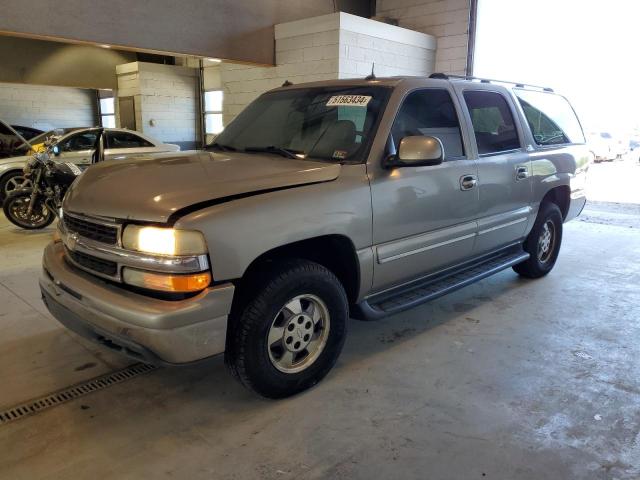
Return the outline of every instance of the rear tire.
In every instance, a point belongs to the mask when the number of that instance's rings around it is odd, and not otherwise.
[[[555,203],[549,202],[545,202],[541,206],[533,228],[526,239],[523,246],[524,250],[530,254],[529,259],[513,267],[514,271],[523,277],[535,279],[546,275],[553,269],[560,250],[562,238],[563,217],[559,208]]]
[[[4,202],[8,195],[24,184],[25,184],[25,180],[24,175],[22,171],[16,170],[17,171],[12,171],[4,175],[0,181],[0,202]]]
[[[320,381],[333,367],[342,349],[346,335],[348,315],[348,301],[343,286],[334,274],[323,266],[306,260],[287,260],[279,264],[262,280],[255,283],[244,303],[234,310],[230,318],[225,355],[225,362],[233,375],[246,387],[267,398],[284,398],[308,389]]]

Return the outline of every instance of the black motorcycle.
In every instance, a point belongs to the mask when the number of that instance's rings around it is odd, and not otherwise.
[[[76,178],[82,172],[75,164],[54,162],[51,158],[51,153],[56,153],[57,146],[48,146],[45,152],[34,154],[32,158],[24,168],[24,179],[23,188],[17,189],[9,194],[3,203],[3,210],[7,218],[15,225],[25,229],[41,229],[51,224],[59,213],[65,193]]]

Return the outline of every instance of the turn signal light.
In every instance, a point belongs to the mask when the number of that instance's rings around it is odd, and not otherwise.
[[[123,278],[124,282],[130,285],[152,290],[175,293],[187,293],[200,291],[206,288],[211,282],[211,276],[209,272],[204,272],[184,275],[178,274],[162,274],[132,269],[128,268],[123,268]]]

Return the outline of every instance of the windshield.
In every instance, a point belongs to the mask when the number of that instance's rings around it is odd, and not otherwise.
[[[322,87],[318,88],[294,89],[264,94],[252,103],[222,132],[208,148],[250,152],[266,152],[294,158],[305,158],[344,162],[362,162],[372,141],[379,118],[386,102],[389,90],[384,87]]]

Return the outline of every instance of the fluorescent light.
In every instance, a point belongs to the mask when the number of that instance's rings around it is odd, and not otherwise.
[[[222,62],[222,60],[217,58],[206,58],[207,61],[218,63]]]

